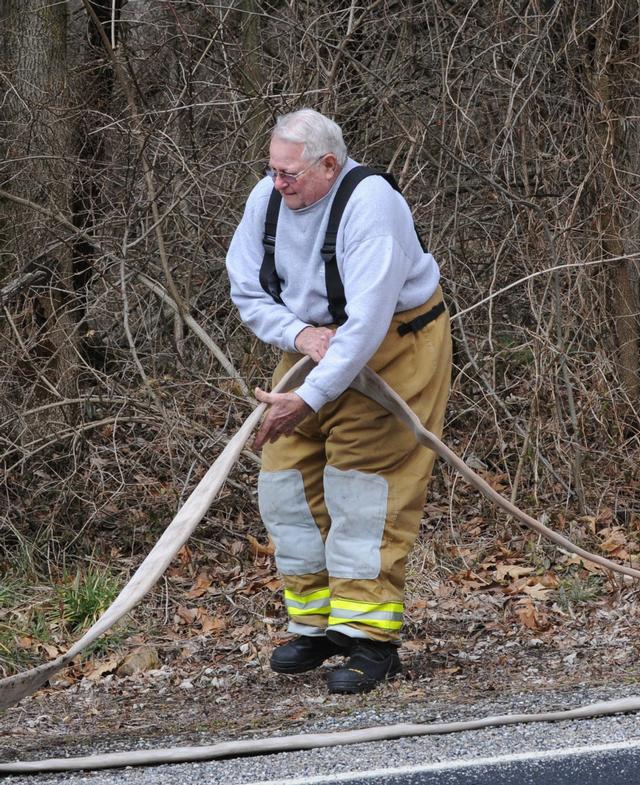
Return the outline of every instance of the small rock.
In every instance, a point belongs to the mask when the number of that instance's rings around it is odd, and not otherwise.
[[[466,465],[473,470],[480,471],[484,471],[488,468],[487,464],[475,455],[468,455],[465,459]]]
[[[138,673],[155,669],[160,666],[158,654],[155,648],[150,646],[141,646],[126,656],[116,672],[119,677],[128,676]]]

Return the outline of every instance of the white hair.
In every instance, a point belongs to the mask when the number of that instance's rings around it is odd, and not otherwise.
[[[337,162],[341,168],[347,161],[347,149],[344,142],[341,128],[333,120],[312,109],[307,108],[278,117],[271,136],[286,141],[303,144],[303,159],[308,160],[318,159],[323,155],[330,153],[336,156]]]

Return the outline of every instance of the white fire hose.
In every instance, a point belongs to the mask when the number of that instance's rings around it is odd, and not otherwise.
[[[597,703],[570,710],[536,714],[502,715],[461,722],[428,724],[407,724],[332,733],[313,734],[221,743],[213,746],[131,751],[78,758],[68,758],[23,762],[0,763],[0,774],[11,774],[103,768],[213,759],[363,742],[412,736],[447,733],[515,723],[565,720],[640,711],[640,695],[624,699]],[[159,579],[211,505],[267,407],[261,403],[249,416],[202,479],[129,581],[112,604],[98,620],[67,652],[50,662],[0,681],[0,709],[6,709],[37,690],[97,638],[111,627],[138,603]],[[586,551],[525,513],[494,490],[436,437],[425,429],[405,402],[374,372],[365,367],[350,386],[377,402],[413,431],[417,441],[433,451],[461,474],[468,483],[514,518],[562,548],[612,571],[640,579],[640,571]],[[313,365],[309,358],[303,358],[281,380],[273,392],[283,392],[299,386]]]

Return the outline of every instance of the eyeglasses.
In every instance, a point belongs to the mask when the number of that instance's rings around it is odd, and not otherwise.
[[[293,184],[304,174],[323,159],[326,154],[323,154],[316,159],[309,165],[302,170],[296,173],[291,173],[270,167],[266,167],[264,171],[264,175],[271,177],[274,183],[278,177],[288,184]]]

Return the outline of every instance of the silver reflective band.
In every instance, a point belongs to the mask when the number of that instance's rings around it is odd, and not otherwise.
[[[331,577],[350,579],[376,579],[380,573],[381,565],[380,549],[382,541],[387,511],[388,483],[383,477],[354,470],[343,471],[331,466],[326,466],[324,472],[325,502],[331,518],[331,528],[325,544],[327,569]]]
[[[276,472],[261,472],[258,481],[258,496],[260,513],[266,528],[274,541],[276,565],[283,575],[299,575],[319,572],[325,570],[324,545],[320,532],[310,511],[306,497],[301,473],[295,469]]]
[[[366,621],[370,620],[391,621],[403,621],[403,612],[377,611],[362,611],[343,609],[332,606],[331,613],[333,617],[354,621]]]
[[[349,637],[368,640],[372,637],[364,630],[359,629],[355,627],[344,624],[333,624],[329,627],[332,631],[339,632]]]
[[[287,627],[287,631],[296,635],[302,635],[310,637],[325,637],[325,630],[323,627],[319,627],[308,625],[296,620],[290,619],[289,623]]]
[[[287,609],[299,609],[307,611],[310,610],[320,610],[329,609],[329,597],[327,593],[327,596],[306,602],[302,602],[292,599],[285,595],[285,602]]]

